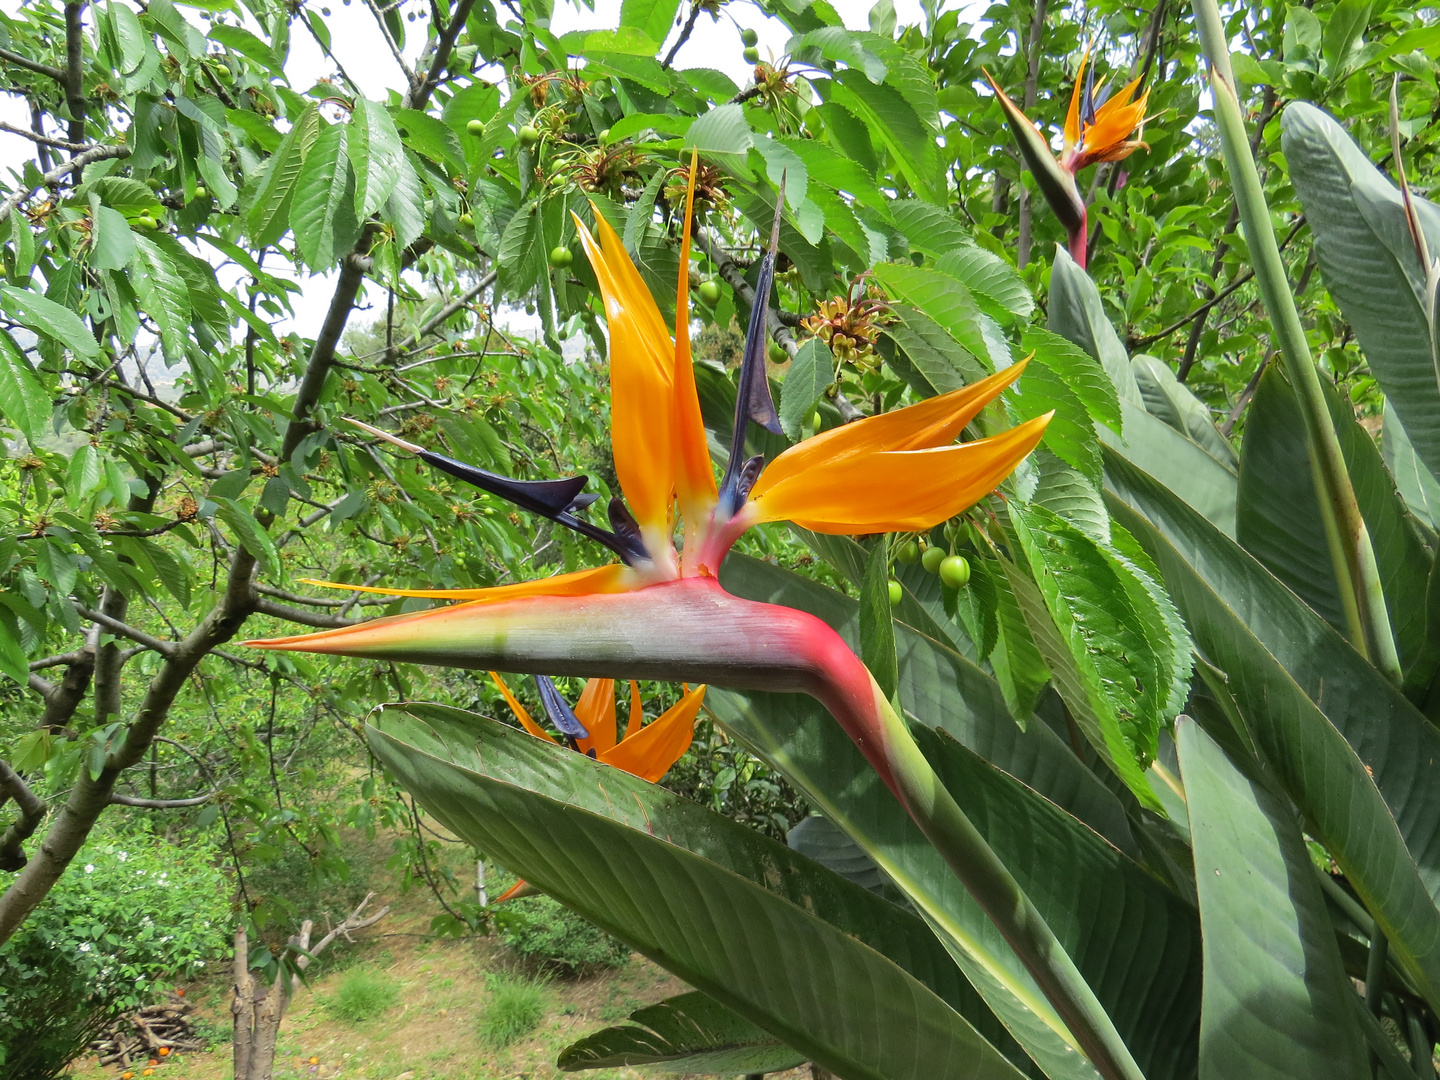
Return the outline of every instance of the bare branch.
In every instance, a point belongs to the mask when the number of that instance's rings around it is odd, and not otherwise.
[[[308,949],[309,957],[301,956],[296,965],[303,969],[308,967],[312,957],[317,956],[337,938],[343,935],[349,942],[351,933],[374,925],[390,912],[391,908],[387,905],[369,917],[361,918],[362,913],[376,893],[371,892],[366,896],[352,913],[318,942]]]
[[[66,68],[63,82],[67,106],[70,113],[69,138],[72,143],[80,144],[84,142],[87,102],[84,93],[84,32],[82,16],[88,0],[70,0],[65,7],[66,45]],[[77,181],[84,163],[76,165]],[[76,161],[79,155],[72,157],[72,163]]]
[[[0,60],[32,72],[46,76],[64,85],[66,78],[66,72],[60,68],[31,60],[24,56],[7,49],[0,49]]]
[[[21,814],[0,837],[0,870],[11,872],[22,869],[28,861],[20,845],[32,835],[47,810],[45,802],[33,793],[8,762],[0,759],[0,791],[14,800]]]
[[[423,110],[428,102],[430,95],[439,83],[441,75],[449,63],[455,40],[463,29],[475,0],[460,0],[453,13],[449,23],[442,29],[436,24],[437,38],[429,67],[424,77],[418,83],[415,77],[411,76],[411,90],[407,97],[406,104],[408,108]]]
[[[84,618],[94,621],[113,633],[136,642],[168,658],[174,654],[177,643],[164,641],[154,637],[118,619],[99,611],[84,607],[77,607],[78,613]]]
[[[266,615],[309,626],[320,628],[338,628],[352,625],[358,621],[310,611],[281,604],[265,599],[257,599],[254,603],[254,613]]]
[[[92,148],[82,143],[73,143],[48,137],[41,133],[0,121],[0,131],[28,139],[42,146],[78,152]]]
[[[255,588],[257,593],[287,602],[327,608],[336,608],[353,606],[357,603],[361,606],[381,606],[394,602],[394,597],[363,599],[356,600],[313,597],[307,596],[256,583]]]
[[[191,807],[205,804],[214,798],[217,793],[211,792],[198,796],[175,799],[156,799],[137,797],[112,792],[109,797],[109,804],[151,809],[170,809]]]
[[[364,0],[365,5],[372,13],[379,29],[391,52],[406,78],[407,84],[411,86],[416,86],[417,76],[407,63],[402,52],[391,33],[382,13],[374,0]]]
[[[687,20],[678,38],[665,57],[662,63],[663,68],[668,69],[672,66],[677,54],[690,38],[702,8],[702,0],[691,0],[691,9]]]

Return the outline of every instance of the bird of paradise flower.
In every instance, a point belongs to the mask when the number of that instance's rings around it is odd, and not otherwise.
[[[608,323],[614,465],[623,496],[609,500],[607,530],[582,516],[596,497],[583,494],[586,476],[539,482],[515,481],[426,450],[367,425],[358,426],[448,473],[600,542],[620,560],[610,565],[486,590],[365,590],[462,602],[312,634],[248,642],[255,647],[466,667],[603,678],[645,678],[810,694],[827,708],[1021,957],[1084,1052],[1107,1077],[1140,1075],[1112,1022],[1044,920],[937,777],[871,673],[829,626],[807,612],[737,597],[721,587],[717,575],[723,559],[744,530],[761,522],[788,521],[818,532],[856,535],[927,529],[962,512],[997,487],[1042,438],[1049,414],[985,439],[955,443],[964,427],[1023,372],[1023,361],[952,393],[818,434],[766,461],[743,453],[749,423],[780,431],[765,372],[768,306],[775,268],[778,210],[769,250],[761,262],[739,375],[730,454],[718,484],[712,468],[692,367],[688,328],[688,273],[695,162],[692,158],[681,243],[674,338],[617,234],[597,211],[594,234],[576,217],[577,230],[598,281]]]

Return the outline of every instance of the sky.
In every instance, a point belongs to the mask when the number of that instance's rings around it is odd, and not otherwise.
[[[749,83],[751,67],[742,58],[741,28],[753,28],[758,33],[760,54],[767,59],[780,56],[790,35],[786,27],[747,1],[726,4],[717,22],[702,14],[689,41],[676,56],[676,68],[708,67],[721,69],[742,87]],[[403,86],[403,75],[361,0],[345,5],[339,0],[308,0],[314,6],[329,5],[333,53],[369,99],[380,99],[388,89]],[[301,292],[292,295],[294,317],[275,324],[277,334],[294,331],[313,338],[322,323],[333,288],[333,274],[306,276],[302,272],[297,281]],[[595,0],[593,11],[558,0],[550,29],[556,36],[575,30],[612,28],[618,25],[621,0]],[[313,39],[296,25],[286,69],[293,87],[302,91],[334,70]],[[32,154],[31,144],[20,137],[0,132],[0,169],[7,174]],[[830,0],[850,29],[866,29],[872,0]],[[29,118],[19,98],[0,94],[0,118],[14,125],[29,127]],[[919,0],[893,0],[899,26],[922,22]],[[511,329],[523,332],[538,329],[538,320],[517,310],[503,313]],[[19,0],[0,0],[0,9],[13,17],[24,7]],[[423,45],[423,35],[416,33],[406,51],[411,62]],[[197,26],[204,28],[195,9],[181,9]],[[974,6],[974,0],[951,1],[943,7]],[[229,285],[236,275],[221,272],[221,283]],[[201,254],[212,253],[206,244]]]

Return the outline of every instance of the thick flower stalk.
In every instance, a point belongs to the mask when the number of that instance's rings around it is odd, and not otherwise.
[[[1075,178],[1081,170],[1096,163],[1120,161],[1147,144],[1130,137],[1144,124],[1148,90],[1136,96],[1141,79],[1137,78],[1124,86],[1119,93],[1107,98],[1102,89],[1097,102],[1093,66],[1087,73],[1088,49],[1082,56],[1063,131],[1063,149],[1056,159],[1044,134],[1004,92],[989,74],[985,73],[1015,135],[1024,161],[1049,205],[1068,232],[1068,251],[1083,269],[1087,262],[1087,208]]]
[[[809,613],[733,596],[716,579],[721,562],[743,530],[764,521],[788,521],[826,533],[859,534],[922,530],[953,517],[996,488],[1041,439],[1048,414],[987,439],[955,443],[963,428],[1023,371],[1023,362],[949,394],[818,434],[766,462],[742,454],[750,422],[779,431],[764,368],[766,313],[774,273],[775,241],[762,261],[739,378],[730,457],[718,484],[712,468],[693,375],[688,336],[688,267],[693,191],[687,199],[673,340],[620,239],[597,212],[595,236],[577,219],[580,237],[599,282],[609,327],[613,462],[624,497],[609,501],[607,530],[583,516],[594,497],[581,494],[586,477],[536,483],[513,482],[369,428],[365,429],[435,466],[601,542],[620,558],[610,566],[490,589],[447,591],[369,589],[394,595],[456,599],[463,603],[312,634],[249,643],[258,647],[547,675],[656,679],[811,694],[825,705],[1015,948],[1074,1035],[1075,1043],[1106,1077],[1133,1080],[1140,1075],[1113,1025],[1049,929],[937,778],[866,667],[832,629]]]

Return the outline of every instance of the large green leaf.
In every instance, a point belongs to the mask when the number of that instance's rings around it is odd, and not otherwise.
[[[1195,721],[1182,717],[1175,729],[1190,822],[1204,948],[1204,989],[1201,1025],[1200,1080],[1308,1080],[1320,1076],[1361,1080],[1369,1075],[1367,1053],[1349,998],[1356,997],[1342,965],[1334,930],[1307,847],[1288,800],[1243,774]]]
[[[830,99],[861,120],[892,155],[897,169],[916,193],[931,202],[943,204],[945,200],[944,173],[933,133],[903,94],[887,83],[873,84],[859,70],[848,69],[838,72],[825,86]]]
[[[20,350],[6,332],[0,330],[0,413],[8,424],[13,424],[32,444],[40,439],[52,417],[52,406],[48,392]]]
[[[703,993],[695,990],[631,1012],[628,1023],[598,1031],[564,1049],[559,1056],[556,1066],[567,1072],[610,1067],[648,1066],[651,1071],[682,1074],[711,1073],[761,1074],[788,1070],[804,1063],[805,1058],[771,1034],[736,1015]]]
[[[997,323],[983,312],[968,288],[955,277],[929,268],[897,263],[883,263],[874,268],[875,277],[891,296],[905,301],[925,314],[936,325],[943,328],[969,355],[980,358],[987,372],[1008,365],[1010,358],[1009,348]]]
[[[1232,446],[1216,427],[1210,409],[1185,385],[1179,382],[1169,365],[1149,355],[1137,354],[1131,358],[1131,370],[1147,411],[1197,444],[1220,463],[1233,471],[1238,465],[1238,459]]]
[[[384,205],[391,191],[393,180],[403,161],[403,149],[399,135],[389,114],[383,105],[357,96],[353,116],[348,128],[347,155],[355,176],[354,205],[357,219],[362,221]]]
[[[1393,953],[1433,1004],[1440,999],[1440,915],[1433,898],[1440,890],[1440,733],[1376,670],[1362,659],[1339,635],[1250,556],[1169,491],[1109,449],[1106,462],[1111,513],[1139,539],[1159,567],[1166,586],[1189,627],[1201,654],[1229,678],[1228,688],[1249,723],[1256,747],[1309,821],[1308,830],[1325,845],[1390,938]]]
[[[1313,481],[1302,417],[1292,389],[1281,373],[1272,369],[1263,376],[1248,412],[1237,503],[1237,540],[1294,592],[1334,626],[1344,631],[1345,621]],[[1395,484],[1370,436],[1357,424],[1350,407],[1326,386],[1326,396],[1358,502],[1371,536],[1394,632],[1407,668],[1423,650],[1425,638],[1425,595],[1431,561],[1397,497]]]
[[[1425,526],[1433,531],[1440,527],[1440,483],[1419,458],[1392,405],[1387,401],[1385,405],[1382,433],[1382,447],[1385,463],[1394,478],[1398,491],[1408,510]]]
[[[1054,929],[1111,1015],[1147,1077],[1193,1076],[1195,1028],[1198,1022],[1198,930],[1191,909],[1103,839],[942,732],[916,726],[915,735],[943,782],[1044,916],[1060,920]],[[992,925],[832,719],[814,702],[800,696],[712,690],[708,702],[729,732],[782,771],[865,850],[928,919],[996,1014],[1051,1077],[1095,1075],[1068,1045],[1049,1006]],[[1012,724],[1001,706],[991,718],[995,724]]]
[[[100,355],[99,347],[94,337],[76,313],[35,290],[15,288],[9,285],[0,285],[0,309],[16,321],[39,335],[52,338],[81,358],[94,359]]]
[[[1355,332],[1377,381],[1405,427],[1417,454],[1433,474],[1440,475],[1440,395],[1423,301],[1425,276],[1413,246],[1399,192],[1336,121],[1307,103],[1288,105],[1283,116],[1283,150],[1315,240],[1314,250],[1329,290]],[[1419,199],[1416,204],[1432,251],[1440,250],[1440,209]]]
[[[457,834],[751,1022],[761,1025],[808,1057],[847,1077],[923,1079],[947,1074],[963,1061],[965,1076],[1019,1077],[1017,1070],[952,1005],[1003,1036],[920,920],[761,835],[644,781],[486,718],[439,706],[414,704],[387,708],[366,728],[372,750],[427,809]]]

